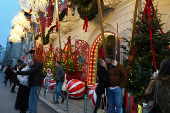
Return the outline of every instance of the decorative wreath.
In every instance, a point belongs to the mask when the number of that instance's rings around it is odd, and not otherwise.
[[[90,21],[95,18],[95,17],[98,12],[98,7],[97,0],[91,0],[93,1],[90,0],[86,0],[88,1],[92,1],[89,3],[87,7],[82,6],[78,6],[78,8],[77,9],[80,16],[80,19],[81,17],[84,21],[85,20],[85,16],[86,16],[88,17],[88,21]],[[102,4],[102,0],[101,0],[101,4]]]
[[[71,1],[73,5],[81,6],[85,7],[89,7],[88,6],[91,2],[93,0],[70,0],[70,3]]]

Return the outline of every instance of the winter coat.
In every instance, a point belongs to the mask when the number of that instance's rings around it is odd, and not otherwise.
[[[110,87],[114,87],[119,86],[120,88],[124,88],[126,84],[127,80],[127,75],[126,71],[123,66],[124,65],[122,65],[118,63],[117,64],[116,66],[113,65],[108,67],[107,72],[108,70],[108,75],[110,83]]]
[[[99,66],[97,70],[97,78],[98,82],[96,90],[95,90],[97,94],[103,94],[105,90],[103,90],[109,86],[108,82],[109,83],[107,72],[105,67],[101,66]]]
[[[5,71],[6,78],[5,76],[6,79],[11,79],[12,78],[13,70],[12,72],[11,68],[8,67]]]
[[[43,64],[40,62],[36,62],[31,68],[29,71],[19,71],[18,70],[17,75],[29,75],[28,82],[29,82],[29,86],[42,86],[43,84],[43,74],[42,70],[43,68]]]
[[[19,75],[17,75],[17,77],[21,84],[25,86],[29,86],[28,81],[29,75],[23,75],[25,76]],[[27,66],[20,71],[27,71],[31,69]]]
[[[17,80],[17,74],[16,74],[12,72],[12,81],[13,83],[17,82],[18,78]],[[17,71],[18,70],[14,68],[11,70],[13,70]]]
[[[50,81],[52,78],[52,73],[47,73],[45,79],[46,77],[46,81],[49,82],[50,82]]]
[[[64,82],[65,76],[64,68],[63,65],[59,65],[58,69],[57,67],[56,76],[56,82]]]
[[[157,102],[156,113],[170,113],[170,97],[169,99],[170,95],[170,75],[165,75],[167,76],[163,76],[159,81],[158,87]],[[145,94],[148,98],[153,99],[153,98],[155,91],[156,84],[157,80],[154,80],[151,76],[151,80],[148,87],[150,87],[146,89]]]

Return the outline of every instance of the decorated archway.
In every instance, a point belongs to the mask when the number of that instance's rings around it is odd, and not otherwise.
[[[92,45],[90,53],[90,61],[89,74],[88,81],[88,85],[94,85],[96,82],[97,64],[98,57],[99,58],[103,58],[103,54],[102,39],[102,35],[100,34],[95,40]],[[106,37],[110,35],[114,35],[115,37],[115,33],[111,32],[106,32],[104,33],[105,37]],[[114,50],[115,52],[118,51],[119,51],[119,45],[117,49],[116,47]],[[120,58],[120,54],[118,54],[118,59],[117,59],[119,62]],[[106,39],[107,41],[107,38]]]

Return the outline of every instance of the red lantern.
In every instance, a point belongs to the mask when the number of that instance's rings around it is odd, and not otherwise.
[[[77,79],[73,79],[69,81],[67,85],[67,90],[69,90],[69,96],[73,98],[79,98],[83,96],[85,91],[85,86],[83,82]]]

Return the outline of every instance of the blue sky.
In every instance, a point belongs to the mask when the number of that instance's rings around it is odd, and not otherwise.
[[[21,10],[21,6],[20,6],[18,1],[16,0],[1,0],[0,7],[0,43],[2,46],[3,47],[6,49],[6,46],[7,38],[10,34],[10,31],[12,27],[11,25],[11,21],[15,16],[16,15],[18,14],[18,10]]]

